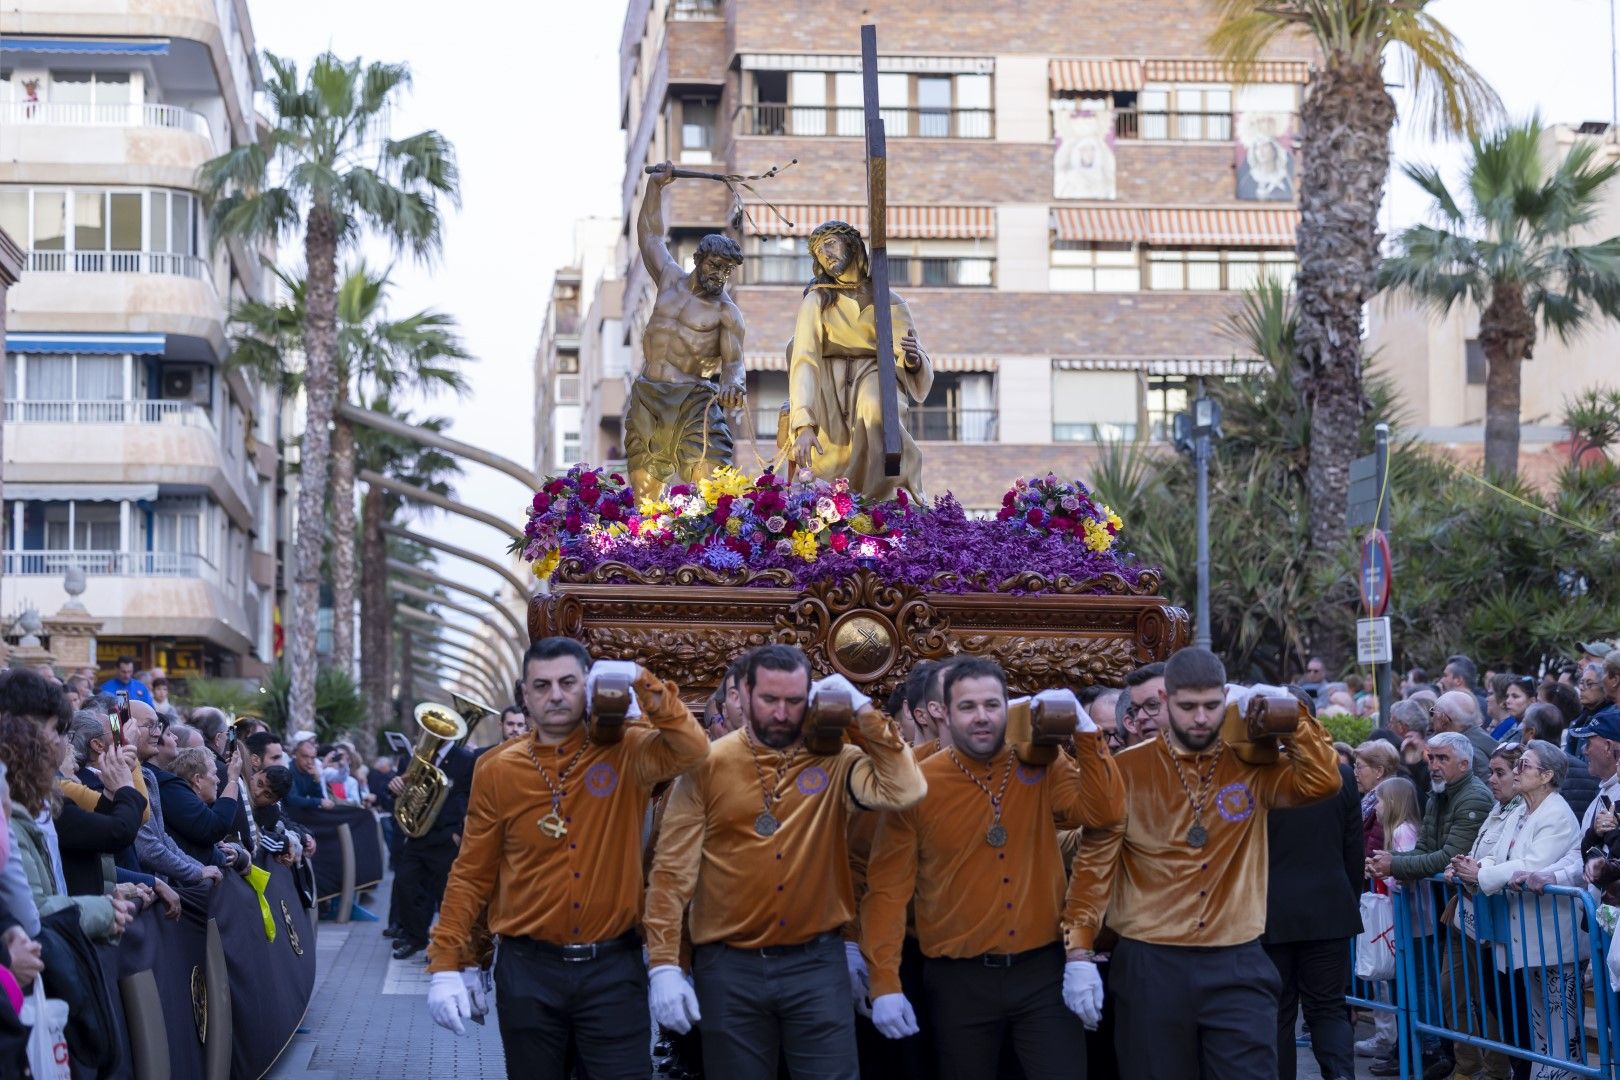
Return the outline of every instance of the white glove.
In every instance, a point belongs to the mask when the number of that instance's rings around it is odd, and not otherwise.
[[[1227,684],[1225,704],[1235,705],[1241,713],[1253,697],[1274,697],[1293,698],[1291,692],[1285,688],[1262,684],[1247,686],[1236,684]]]
[[[1098,728],[1086,709],[1080,703],[1074,692],[1067,688],[1054,688],[1041,691],[1034,695],[1034,701],[1048,703],[1067,702],[1073,707],[1078,717],[1077,732],[1096,732]]]
[[[850,941],[845,941],[846,960],[855,1010],[863,1016],[871,1017],[869,976],[867,965],[857,943]]]
[[[461,976],[468,997],[471,1017],[485,1017],[489,1010],[489,994],[492,987],[490,973],[476,967],[463,969]]]
[[[811,687],[810,700],[813,704],[818,693],[828,689],[845,691],[850,695],[853,711],[857,714],[872,703],[871,697],[862,693],[848,678],[839,674],[833,674],[815,682]]]
[[[689,1032],[694,1022],[701,1020],[698,1002],[694,991],[679,967],[671,965],[661,965],[652,968],[649,974],[649,1007],[655,1020],[663,1027],[681,1034]]]
[[[1096,1030],[1101,1020],[1104,992],[1102,982],[1095,963],[1090,961],[1070,961],[1065,964],[1062,993],[1065,1005],[1081,1019],[1088,1030]]]
[[[473,1014],[462,972],[434,972],[431,976],[427,999],[429,1013],[434,1022],[458,1035],[466,1034],[464,1022]]]
[[[874,1025],[880,1033],[889,1038],[896,1039],[917,1035],[919,1030],[914,1010],[906,997],[901,992],[877,996],[872,1003],[872,1017]]]
[[[639,665],[631,661],[604,660],[595,661],[587,674],[586,685],[586,710],[589,714],[596,680],[603,674],[620,674],[626,676],[633,684],[642,671]],[[641,713],[634,693],[632,691],[630,704],[626,714],[626,720],[640,717]]]

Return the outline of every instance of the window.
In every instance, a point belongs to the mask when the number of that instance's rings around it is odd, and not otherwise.
[[[1157,376],[1149,378],[1147,385],[1147,400],[1146,407],[1149,437],[1152,441],[1168,441],[1172,436],[1173,416],[1188,409],[1190,379],[1183,376]]]
[[[1129,243],[1097,243],[1082,241],[1056,241],[1051,253],[1050,288],[1054,291],[1108,292],[1134,292],[1141,290],[1141,269],[1137,250]]]
[[[24,244],[29,233],[28,191],[12,189],[0,191],[0,231],[4,231],[17,243]]]
[[[23,247],[37,251],[122,252],[147,252],[198,255],[200,241],[196,198],[189,193],[167,190],[33,189],[11,187],[0,189],[0,225]],[[119,269],[133,265],[119,259],[110,262]]]
[[[581,453],[581,434],[576,431],[562,432],[562,447],[559,465],[564,466],[570,466],[579,462]]]
[[[70,354],[40,354],[15,357],[14,367],[19,368],[25,400],[35,402],[94,402],[121,401],[125,399],[124,372],[125,356],[78,356]],[[38,419],[67,419],[46,414]],[[102,417],[107,420],[122,419],[120,415]]]
[[[809,253],[807,237],[769,237],[751,236],[745,260],[744,279],[748,284],[777,284],[806,285],[813,275],[813,262]]]
[[[1478,339],[1467,339],[1465,346],[1465,386],[1483,386],[1487,384],[1488,360]]]
[[[952,102],[952,79],[948,76],[920,76],[916,79],[918,115],[918,134],[924,137],[940,138],[949,136]]]
[[[864,96],[860,72],[792,71],[750,70],[754,93],[741,130],[744,134],[860,137],[864,135]],[[992,134],[992,76],[977,74],[914,74],[903,72],[881,72],[877,75],[879,106],[888,137],[963,138],[989,138]]]
[[[129,104],[131,100],[131,80],[128,72],[98,72],[94,73],[52,72],[48,100],[54,102],[100,106]]]
[[[993,373],[988,372],[942,373],[936,374],[926,402],[906,408],[905,423],[908,430],[917,440],[982,443],[995,441],[997,437],[997,414]]]
[[[781,407],[788,401],[789,390],[787,372],[749,371],[745,375],[748,402],[753,414],[753,431],[757,438],[770,442],[774,440],[777,432]]]
[[[1191,248],[1187,249],[1152,249],[1148,251],[1149,273],[1149,288],[1156,290],[1181,291],[1235,291],[1254,286],[1264,277],[1271,277],[1290,285],[1295,274],[1296,258],[1292,249],[1237,249]]]
[[[72,501],[41,503],[43,515],[43,549],[50,551],[120,551],[120,503]]]
[[[693,163],[710,163],[715,147],[716,115],[716,104],[713,100],[683,99],[681,103],[680,160]]]
[[[1137,96],[1138,121],[1135,133],[1122,130],[1121,135],[1133,135],[1146,140],[1229,141],[1231,137],[1232,93],[1230,86],[1206,84],[1149,84]]]
[[[1134,372],[1072,370],[1060,368],[1053,371],[1052,404],[1053,427],[1052,436],[1054,442],[1092,442],[1130,440],[1136,438],[1138,415],[1138,375]]]
[[[891,282],[900,287],[991,287],[994,283],[994,247],[973,240],[891,239],[888,249]]]

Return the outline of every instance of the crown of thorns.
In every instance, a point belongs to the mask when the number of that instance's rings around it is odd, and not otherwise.
[[[859,230],[852,225],[842,221],[832,220],[817,226],[810,234],[809,245],[812,251],[818,249],[820,245],[830,238],[837,237],[859,244],[863,243]]]

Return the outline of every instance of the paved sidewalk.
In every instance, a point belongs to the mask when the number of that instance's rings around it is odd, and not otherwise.
[[[317,935],[317,976],[314,995],[303,1026],[309,1033],[296,1036],[267,1080],[390,1080],[402,1076],[436,1076],[470,1080],[506,1077],[505,1061],[492,1015],[487,1025],[468,1024],[471,1034],[461,1038],[434,1025],[426,1012],[425,952],[403,962],[391,959],[392,942],[382,936],[383,922],[321,923]],[[385,919],[391,875],[366,905]]]

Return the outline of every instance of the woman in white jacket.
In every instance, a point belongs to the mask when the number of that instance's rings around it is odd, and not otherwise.
[[[1584,1061],[1584,1038],[1580,1017],[1580,963],[1585,959],[1586,947],[1575,910],[1566,899],[1514,890],[1505,899],[1509,926],[1508,941],[1495,947],[1498,970],[1519,973],[1521,990],[1529,1001],[1532,1026],[1532,1048],[1556,1059]],[[1488,851],[1480,851],[1477,859],[1460,858],[1452,864],[1456,880],[1475,883],[1485,895],[1500,895],[1516,873],[1541,871],[1560,863],[1580,844],[1581,832],[1578,819],[1557,790],[1567,773],[1569,761],[1562,751],[1547,741],[1535,740],[1528,743],[1515,768],[1515,788],[1524,805],[1510,814]],[[1530,1071],[1535,1080],[1574,1080],[1574,1073],[1538,1062]]]

